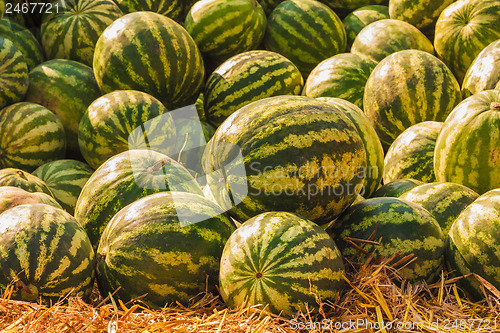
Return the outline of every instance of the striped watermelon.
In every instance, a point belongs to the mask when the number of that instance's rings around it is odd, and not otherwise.
[[[37,168],[32,174],[37,177],[43,180],[51,190],[55,198],[59,202],[63,209],[73,215],[78,197],[83,187],[94,171],[91,167],[84,163],[76,160],[65,159],[47,163]]]
[[[380,20],[385,19],[389,19],[389,10],[387,6],[379,5],[369,5],[357,9],[347,15],[342,21],[345,29],[346,30],[347,44],[346,50],[350,50],[353,43],[356,37],[362,29],[371,23]]]
[[[363,196],[367,198],[371,196],[380,185],[384,171],[384,154],[382,146],[376,133],[363,111],[351,103],[341,99],[325,97],[327,98],[318,98],[332,105],[343,112],[354,124],[363,142],[366,151],[367,163],[366,169],[364,173],[363,187],[360,193]]]
[[[29,74],[29,87],[26,97],[26,101],[37,103],[42,105],[53,112],[61,121],[66,132],[68,149],[71,152],[79,152],[78,139],[78,126],[81,118],[87,108],[101,93],[97,84],[91,68],[81,63],[65,59],[55,59],[43,63],[34,68]]]
[[[448,182],[444,183],[438,182],[420,185],[401,195],[399,198],[420,205],[431,213],[440,225],[445,235],[447,234],[452,224],[464,208],[465,208],[480,196],[474,191],[462,185]]]
[[[394,263],[409,255],[414,255],[416,259],[412,262],[398,270],[399,275],[413,283],[417,283],[423,281],[432,282],[440,275],[444,262],[445,238],[440,226],[434,217],[426,210],[420,206],[400,199],[399,198],[373,198],[364,200],[348,208],[342,216],[336,220],[333,227],[327,230],[331,235],[344,256],[349,257],[355,256],[358,250],[347,242],[345,237],[363,240],[368,240],[374,232],[374,241],[380,241],[380,246],[365,244],[364,250],[370,253],[375,251],[375,255],[387,258],[401,251],[394,259]]]
[[[113,0],[120,8],[124,13],[128,13],[146,11],[154,12],[162,15],[179,22],[183,21],[185,17],[183,14],[183,4],[186,2],[192,2],[194,5],[194,2],[190,0]]]
[[[366,154],[363,142],[351,120],[339,109],[327,103],[311,98],[300,96],[277,96],[259,100],[240,109],[229,117],[218,129],[205,150],[203,158],[203,167],[207,175],[207,181],[214,195],[221,207],[229,209],[230,215],[240,222],[266,211],[287,211],[299,214],[321,225],[329,222],[353,202],[362,185],[366,168]]]
[[[390,18],[404,21],[410,23],[421,31],[427,34],[427,33],[432,34],[437,20],[443,10],[456,0],[443,0],[439,1],[429,0],[389,0],[389,10]]]
[[[115,20],[124,14],[112,0],[62,0],[58,2],[58,9],[44,15],[41,27],[41,36],[42,44],[48,59],[62,58],[77,61],[92,67],[95,45],[99,37],[106,28]]]
[[[355,10],[369,5],[383,5],[387,6],[389,1],[390,0],[322,0],[322,2],[326,4],[342,17],[346,17],[346,15]]]
[[[28,70],[26,61],[22,53],[11,40],[0,36],[0,87],[3,87],[0,90],[0,109],[12,104],[22,101],[28,88]]]
[[[486,90],[494,89],[496,85],[500,82],[500,66],[497,65],[500,63],[500,38],[483,49],[475,59],[467,71],[462,86],[462,94],[465,99],[481,91]]]
[[[26,191],[31,193],[35,193],[40,192],[48,195],[55,199],[53,194],[49,188],[44,181],[33,175],[23,170],[15,168],[4,168],[0,170],[0,187],[5,187],[7,186],[22,189]]]
[[[60,204],[51,196],[45,193],[40,192],[36,192],[32,193],[22,189],[22,188],[10,186],[0,186],[0,214],[7,210],[16,206],[27,204],[33,204],[38,203],[50,205],[55,207],[61,209]]]
[[[168,112],[162,103],[152,96],[139,91],[127,90],[119,90],[100,97],[92,102],[81,118],[78,130],[78,140],[81,153],[87,162],[92,168],[96,169],[109,158],[128,149],[160,149],[170,156],[175,146],[176,132],[175,125],[170,114],[162,115]]]
[[[344,99],[354,104],[360,108],[363,108],[363,104],[364,88],[370,75],[377,63],[366,56],[349,53],[342,53],[329,58],[323,61],[314,68],[307,78],[303,89],[302,94],[309,97],[334,97]]]
[[[109,223],[101,237],[98,250],[98,282],[103,295],[119,289],[116,296],[126,301],[145,295],[140,300],[153,307],[162,307],[169,303],[180,302],[187,305],[190,300],[206,290],[214,291],[219,272],[220,260],[224,245],[235,228],[228,216],[215,204],[202,196],[190,193],[172,192],[162,192],[142,198],[120,210]]]
[[[134,12],[118,19],[106,29],[98,40],[95,51],[93,64],[95,76],[103,93],[109,93],[115,90],[138,90],[150,94],[161,101],[167,108],[172,109],[191,104],[195,102],[202,88],[204,76],[204,68],[201,54],[195,43],[183,27],[167,17],[151,12]]]
[[[474,273],[485,279],[496,288],[500,289],[500,259],[498,255],[499,250],[500,230],[500,189],[494,189],[482,195],[462,211],[461,213],[451,226],[446,243],[446,261],[448,269],[454,276],[462,276],[470,273]],[[457,283],[464,289],[469,297],[473,299],[480,299],[484,298],[484,294],[481,288],[481,284],[473,277],[461,278]]]
[[[436,143],[434,159],[434,169],[437,180],[443,182],[447,181],[462,184],[481,194],[493,189],[500,187],[500,90],[486,90],[466,99],[455,108],[446,120],[440,133]]]
[[[14,168],[4,168],[0,170],[0,186],[11,186],[20,188],[25,190],[31,193],[37,192],[41,192],[49,195],[55,197],[51,191],[44,181],[33,175],[22,170]]]
[[[422,182],[417,180],[411,179],[399,179],[388,183],[378,188],[376,192],[371,197],[399,197],[410,190],[420,185],[425,184]]]
[[[234,232],[226,243],[222,255],[220,271],[220,292],[225,303],[232,308],[262,305],[268,312],[293,316],[300,310],[318,312],[318,297],[323,301],[335,301],[342,291],[344,268],[341,255],[336,245],[326,232],[312,222],[298,215],[285,212],[266,212],[258,215],[247,221]]]
[[[500,2],[497,0],[460,0],[451,4],[441,13],[436,24],[434,46],[438,55],[447,65],[455,75],[460,84],[462,82],[467,70],[470,66],[478,54],[487,46],[494,41],[500,38],[500,31],[498,27],[500,24]]]
[[[378,62],[390,55],[396,52],[404,50],[413,49],[419,50],[434,54],[434,49],[431,41],[425,35],[412,25],[403,21],[391,19],[382,19],[368,25],[359,32],[354,41],[351,48],[352,53],[365,55]]]
[[[46,301],[57,301],[61,298],[69,296],[77,296],[87,299],[91,295],[94,279],[94,252],[85,231],[69,213],[49,205],[41,204],[23,204],[10,209],[0,215],[0,265],[0,288],[5,289],[9,283],[14,282],[14,291],[11,298],[35,302],[40,298]]]
[[[263,9],[256,0],[200,0],[192,7],[185,20],[184,27],[193,38],[202,53],[207,56],[215,58],[219,60],[223,60],[240,53],[254,49],[258,46],[264,36],[266,25],[266,16]]]
[[[334,11],[318,1],[312,0],[286,0],[278,5],[269,16],[264,41],[266,49],[279,53],[291,60],[299,69],[305,78],[320,62],[345,50],[346,44],[346,34],[342,22]]]
[[[384,148],[388,149],[391,143],[407,128],[418,123],[426,121],[444,121],[453,108],[461,101],[460,86],[451,72],[444,63],[429,53],[418,50],[406,50],[394,53],[381,61],[373,71],[366,84],[363,105],[366,114],[375,128]]]
[[[391,145],[388,150],[384,160],[383,182],[386,183],[399,179],[415,179],[426,183],[435,181],[434,166],[433,164],[436,141],[443,124],[442,122],[428,121],[411,126],[401,133]]]
[[[7,107],[1,110],[0,115],[0,133],[2,133],[0,140],[0,168],[10,167],[22,169],[31,172],[41,165],[48,162],[59,159],[64,158],[66,150],[66,137],[63,125],[59,119],[48,109],[40,105],[29,102],[20,102]]]
[[[284,57],[274,52],[257,50],[259,51],[250,51],[234,56],[226,61],[211,74],[205,85],[204,98],[205,114],[208,121],[212,124],[218,126],[233,113],[242,107],[252,102],[268,97],[282,95],[299,95],[303,86],[303,79],[301,73],[294,64]]]
[[[74,215],[80,224],[85,228],[94,247],[97,248],[100,236],[109,221],[120,209],[144,196],[162,191],[174,190],[190,192],[203,195],[202,190],[188,171],[178,163],[166,155],[150,150],[129,150],[112,157],[100,166],[92,175],[84,186],[77,200]]]
[[[5,17],[0,23],[0,36],[11,40],[22,53],[27,63],[28,71],[30,71],[37,65],[44,61],[43,49],[34,35],[24,26],[13,20]]]

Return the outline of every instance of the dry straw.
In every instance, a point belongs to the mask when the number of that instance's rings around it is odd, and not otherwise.
[[[478,277],[488,295],[484,301],[473,303],[462,297],[456,283],[459,278],[450,278],[443,272],[439,281],[431,285],[426,284],[410,285],[399,277],[397,271],[412,260],[411,256],[394,263],[394,257],[375,260],[371,254],[365,252],[368,259],[355,261],[356,257],[346,259],[346,292],[334,302],[315,304],[320,313],[314,316],[307,307],[291,320],[267,312],[265,306],[255,306],[236,309],[227,309],[218,296],[207,294],[187,308],[179,304],[174,304],[155,311],[151,310],[138,300],[124,303],[111,294],[103,299],[95,289],[90,305],[78,298],[69,297],[51,306],[18,301],[10,299],[11,287],[6,289],[0,302],[0,332],[58,332],[150,332],[226,332],[230,333],[247,332],[391,332],[500,332],[500,292],[487,282]],[[364,247],[357,245],[362,253]],[[353,245],[360,240],[352,240]]]

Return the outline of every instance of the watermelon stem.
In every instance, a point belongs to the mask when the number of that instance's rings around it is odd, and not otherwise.
[[[498,102],[492,102],[490,106],[491,109],[496,111],[500,111],[500,103]]]
[[[169,164],[169,161],[165,160],[160,160],[156,162],[151,166],[151,170],[154,172],[156,172],[160,170],[161,169],[165,168],[166,165]]]

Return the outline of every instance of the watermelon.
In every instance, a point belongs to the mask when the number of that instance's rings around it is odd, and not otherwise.
[[[434,56],[426,52],[418,50],[404,50],[392,54],[380,62],[373,71],[366,84],[363,104],[365,113],[375,128],[385,150],[387,150],[396,137],[409,127],[418,123],[426,121],[434,121],[443,122],[451,111],[461,100],[460,86],[451,72],[444,63]]]
[[[377,191],[371,197],[399,197],[410,190],[420,185],[425,184],[419,180],[409,179],[399,179],[394,181],[387,183],[377,189]]]
[[[462,276],[471,273],[477,274],[498,289],[500,288],[500,260],[498,254],[498,249],[500,237],[500,188],[486,192],[463,210],[451,226],[446,243],[446,261],[448,270],[455,276]],[[484,298],[484,294],[481,289],[481,285],[474,277],[470,276],[457,281],[458,285],[464,289],[468,297],[474,300],[478,300]]]
[[[443,10],[456,0],[443,0],[439,1],[429,0],[389,0],[389,12],[390,18],[404,21],[411,24],[424,33],[433,33],[437,19]]]
[[[500,38],[489,45],[480,52],[466,72],[462,86],[462,94],[465,99],[481,91],[486,90],[494,89],[496,85],[500,82],[500,66],[497,65],[500,61]]]
[[[241,108],[224,121],[208,144],[203,156],[203,167],[207,177],[207,181],[215,197],[222,208],[228,209],[231,216],[241,222],[266,211],[287,211],[300,214],[320,225],[329,222],[343,211],[356,197],[365,177],[366,165],[366,151],[362,140],[351,120],[338,108],[322,101],[302,96],[277,96],[260,100]]]
[[[371,196],[380,185],[384,171],[384,154],[382,146],[378,137],[374,129],[366,116],[361,109],[349,102],[341,99],[325,97],[327,98],[319,98],[319,99],[328,103],[340,110],[353,122],[363,142],[366,151],[367,163],[367,167],[364,173],[365,177],[363,183],[363,187],[359,194],[367,198]]]
[[[322,0],[322,2],[326,4],[342,17],[346,17],[346,15],[355,10],[369,5],[383,5],[387,6],[389,1],[390,0]]]
[[[346,49],[350,50],[353,43],[356,37],[362,29],[371,23],[380,20],[385,19],[389,19],[389,10],[387,6],[379,5],[368,5],[357,9],[347,15],[342,21],[346,32],[347,44]]]
[[[34,35],[26,27],[11,19],[5,18],[0,21],[0,36],[11,40],[22,53],[25,59],[29,72],[37,65],[44,61],[43,49]]]
[[[0,186],[0,214],[9,209],[19,205],[40,203],[50,205],[61,209],[60,204],[51,196],[45,193],[37,192],[31,193],[21,188],[10,186]]]
[[[403,21],[391,19],[382,19],[368,25],[360,31],[353,42],[351,49],[351,53],[365,55],[377,62],[394,53],[403,50],[414,49],[424,51],[434,55],[434,49],[431,41],[425,35],[412,25]]]
[[[78,296],[87,300],[91,295],[94,279],[94,252],[85,231],[71,215],[59,208],[44,204],[24,204],[12,208],[0,214],[0,272],[0,288],[5,289],[10,283],[14,283],[14,291],[11,298],[27,301],[37,302],[40,298],[48,303],[57,301],[61,298],[69,296]]]
[[[452,224],[461,212],[466,207],[480,196],[476,192],[462,185],[448,182],[445,183],[437,182],[420,185],[401,195],[399,198],[420,205],[431,213],[435,218],[441,227],[446,236]]]
[[[206,83],[203,97],[205,114],[208,122],[214,125],[218,126],[233,113],[242,107],[252,102],[268,97],[283,95],[299,95],[303,86],[302,75],[295,65],[283,56],[274,52],[259,50],[245,52],[227,60],[210,75]]]
[[[48,59],[62,58],[77,61],[92,67],[93,61],[93,56],[96,42],[104,30],[115,20],[124,14],[112,0],[62,0],[58,2],[58,9],[44,15],[41,27],[41,36],[42,44]]]
[[[28,88],[28,70],[26,61],[22,53],[11,40],[0,36],[0,87],[3,87],[0,91],[0,109],[12,104],[22,101]]]
[[[78,197],[83,187],[94,171],[91,167],[81,161],[65,159],[55,161],[44,164],[31,173],[45,182],[52,192],[55,198],[60,204],[63,209],[73,215]]]
[[[305,77],[322,61],[337,54],[345,51],[346,43],[346,34],[342,22],[335,12],[319,1],[311,0],[287,0],[280,3],[269,16],[264,40],[264,44],[267,49],[281,54],[294,63]]]
[[[464,185],[481,194],[493,189],[500,187],[500,90],[485,90],[464,100],[452,112],[446,120],[436,142],[434,157],[434,169],[437,181],[444,182],[448,181]]]
[[[120,90],[105,95],[92,102],[81,118],[78,129],[78,139],[80,150],[86,161],[92,168],[96,169],[109,158],[128,149],[160,149],[169,156],[175,146],[176,132],[175,125],[172,118],[163,104],[151,95],[139,91],[127,90]]]
[[[58,118],[49,110],[42,106],[31,102],[20,102],[7,107],[1,110],[0,115],[0,133],[2,133],[0,140],[0,168],[10,167],[22,169],[31,172],[41,165],[48,162],[64,158],[66,150],[66,135],[62,124]]]
[[[225,244],[236,227],[218,206],[202,196],[195,194],[169,191],[150,195],[126,206],[113,217],[105,229],[99,242],[98,255],[98,284],[103,295],[113,292],[118,289],[116,297],[127,301],[142,296],[141,301],[153,307],[162,307],[170,303],[178,302],[187,305],[190,300],[206,290],[214,292],[219,272],[221,255]]]
[[[398,179],[415,179],[426,183],[435,181],[434,167],[433,163],[436,141],[443,124],[442,122],[428,121],[411,126],[401,133],[391,145],[388,150],[384,160],[383,178],[384,184]]]
[[[409,255],[415,255],[415,260],[397,271],[399,275],[410,282],[417,283],[423,281],[432,282],[440,276],[444,263],[445,237],[436,219],[426,210],[420,206],[397,198],[384,197],[367,199],[349,207],[341,217],[335,221],[333,227],[327,230],[338,246],[343,256],[352,257],[359,251],[344,238],[347,237],[367,241],[374,232],[373,241],[378,241],[380,245],[365,244],[364,250],[370,253],[374,252],[375,257],[390,257],[401,251],[393,260],[393,264]]]
[[[215,58],[219,60],[224,60],[230,57],[243,52],[255,49],[259,44],[264,36],[266,25],[266,15],[257,0],[200,0],[192,7],[185,20],[184,26],[187,31],[193,38],[202,53],[206,56]]]
[[[366,56],[349,53],[342,53],[329,58],[323,61],[314,68],[307,78],[303,89],[302,94],[309,97],[334,97],[344,99],[354,104],[360,108],[363,108],[363,104],[364,88],[370,75],[377,63]]]
[[[317,312],[319,307],[318,299],[324,302],[328,300],[335,301],[342,291],[344,268],[340,252],[333,241],[326,232],[317,225],[299,215],[286,212],[266,212],[249,219],[233,233],[225,245],[221,260],[220,275],[220,292],[226,305],[233,308],[261,305],[269,312],[287,316],[294,316],[298,311]]]
[[[447,65],[455,75],[460,84],[462,82],[467,70],[480,52],[491,43],[500,38],[500,31],[498,27],[500,24],[500,2],[497,0],[459,0],[449,5],[440,15],[436,24],[434,44],[437,54]]]
[[[15,168],[4,168],[0,170],[0,186],[10,186],[20,188],[25,190],[31,193],[37,192],[41,192],[49,195],[55,197],[51,191],[44,181],[33,175],[22,170]]]
[[[183,27],[167,17],[151,12],[135,12],[123,16],[115,21],[105,30],[98,40],[94,55],[93,66],[96,79],[103,93],[109,93],[115,90],[137,90],[145,92],[160,100],[167,108],[172,109],[194,103],[201,92],[204,78],[204,67],[201,54],[194,41]]]
[[[183,13],[183,3],[190,1],[194,3],[192,0],[150,0],[146,1],[142,0],[114,0],[114,1],[124,13],[129,13],[147,11],[154,12],[160,14],[176,21],[180,22],[186,17]]]
[[[68,151],[72,152],[79,152],[78,139],[78,126],[81,118],[88,106],[97,98],[102,95],[100,91],[91,68],[85,65],[75,61],[64,59],[55,59],[43,63],[35,67],[29,74],[29,87],[26,97],[26,101],[37,103],[44,106],[53,112],[61,121],[64,127],[67,138]]]
[[[203,195],[201,188],[187,170],[168,156],[151,150],[129,150],[113,156],[99,167],[91,176],[83,187],[76,203],[74,216],[87,232],[94,248],[97,248],[100,237],[107,224],[120,209],[133,202],[145,196],[162,191],[167,191],[171,190],[191,192],[196,194]]]

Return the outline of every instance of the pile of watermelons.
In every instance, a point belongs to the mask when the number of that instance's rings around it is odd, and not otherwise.
[[[0,289],[13,288],[12,298],[28,301],[51,301],[70,294],[89,299],[96,280],[102,295],[114,292],[122,301],[138,298],[154,308],[176,301],[184,304],[206,290],[218,292],[229,307],[266,303],[268,311],[291,316],[306,305],[318,310],[318,300],[334,300],[349,288],[343,282],[344,260],[362,252],[380,257],[412,258],[398,273],[411,283],[434,282],[444,270],[456,277],[474,272],[498,289],[500,284],[500,0],[198,0],[70,0],[29,2],[0,0],[0,182]],[[480,283],[471,276],[459,281],[462,290],[471,300],[485,297]]]

